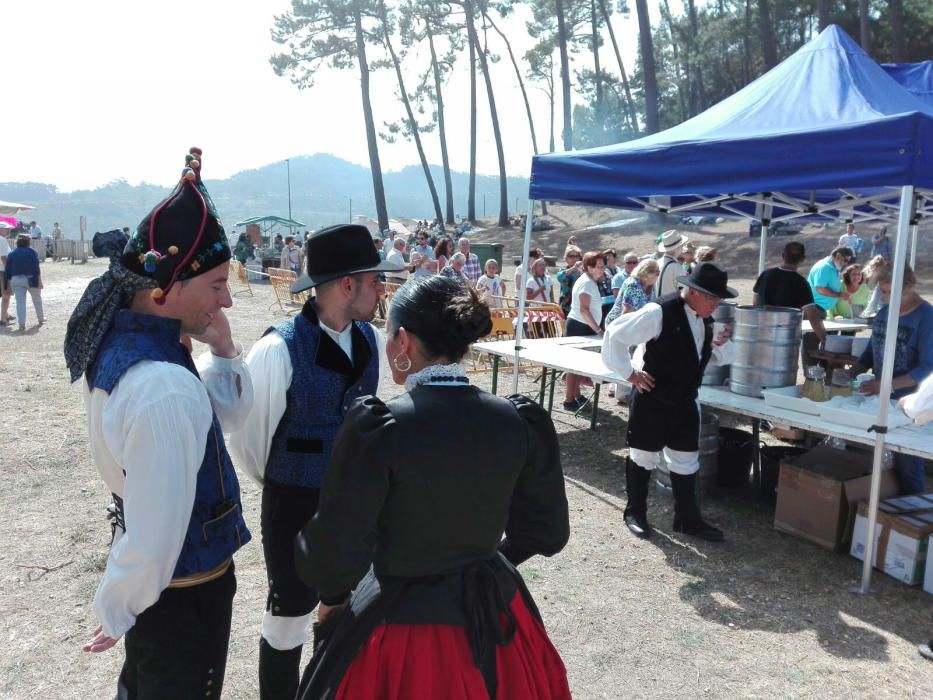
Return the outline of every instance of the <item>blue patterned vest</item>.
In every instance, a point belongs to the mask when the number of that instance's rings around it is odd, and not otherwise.
[[[288,349],[293,371],[291,383],[287,391],[286,410],[273,436],[265,472],[266,479],[281,485],[319,488],[322,484],[329,462],[335,438],[343,422],[345,413],[356,398],[376,393],[379,361],[373,328],[367,323],[355,322],[370,347],[370,359],[355,382],[348,376],[320,366],[316,362],[322,330],[302,314],[271,328],[267,332],[276,332],[283,338]]]
[[[221,426],[215,413],[211,429],[207,434],[203,460],[197,474],[195,499],[191,516],[173,578],[190,576],[211,571],[219,566],[251,538],[243,518],[238,481],[224,442]],[[87,371],[90,389],[99,388],[110,394],[121,377],[136,363],[146,360],[167,362],[185,367],[197,377],[197,371],[188,351],[179,341],[180,321],[122,310],[118,313],[113,327],[103,341],[94,365]],[[119,518],[122,524],[122,501],[116,498]]]

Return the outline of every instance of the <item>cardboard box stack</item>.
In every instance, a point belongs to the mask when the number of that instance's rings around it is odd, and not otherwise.
[[[869,497],[873,455],[869,453],[846,450],[821,445],[809,451],[786,460],[781,464],[774,527],[781,531],[801,537],[829,549],[840,552],[847,552],[859,501]],[[886,471],[882,474],[881,499],[897,494],[897,480],[891,472]]]
[[[905,583],[915,585],[922,583],[926,572],[925,590],[933,593],[933,582],[927,555],[933,535],[933,493],[891,499],[880,502],[874,536],[872,566]],[[851,555],[864,561],[868,533],[867,502],[859,504],[852,540]]]

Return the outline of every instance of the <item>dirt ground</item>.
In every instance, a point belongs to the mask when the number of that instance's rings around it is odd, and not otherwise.
[[[555,410],[572,519],[572,537],[566,549],[552,559],[533,558],[521,568],[566,665],[575,698],[807,697],[933,698],[933,664],[917,655],[916,644],[933,636],[933,597],[876,572],[871,596],[851,594],[862,563],[773,530],[773,509],[744,492],[731,492],[704,501],[704,514],[726,532],[726,543],[698,543],[671,533],[671,499],[652,492],[650,518],[659,531],[648,543],[632,538],[622,524],[625,410],[607,398],[600,405],[598,431],[590,432],[588,419]],[[49,262],[43,266],[47,325],[38,328],[31,307],[27,332],[0,331],[0,371],[6,427],[0,463],[0,618],[5,621],[0,656],[0,698],[111,698],[123,654],[120,647],[96,656],[80,652],[96,623],[90,605],[107,553],[110,533],[103,511],[110,499],[89,456],[84,410],[78,386],[69,385],[61,351],[67,317],[89,280],[105,270],[105,261],[93,260],[85,265]],[[256,673],[258,630],[265,599],[263,564],[259,544],[259,487],[242,476],[244,510],[255,539],[236,556],[238,581],[225,698],[258,698]],[[566,207],[552,209],[561,228],[535,235],[535,244],[558,257],[572,228],[585,248],[613,245],[619,250],[650,251],[658,227],[643,220],[612,229],[581,230],[595,222],[622,219],[626,213]],[[682,227],[697,242],[717,245],[746,303],[757,262],[757,241],[742,235],[739,223],[713,227]],[[235,335],[248,349],[269,324],[282,318],[266,285],[254,285],[254,297],[237,296],[230,316]],[[812,261],[827,253],[840,230],[807,230]],[[520,248],[520,232],[491,231],[474,235],[474,241],[501,240],[510,254]],[[521,391],[536,395],[531,377],[521,377]],[[476,384],[489,389],[489,373],[473,375]],[[770,260],[776,260],[784,239],[775,239]]]

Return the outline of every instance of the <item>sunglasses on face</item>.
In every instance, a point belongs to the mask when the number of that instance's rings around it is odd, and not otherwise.
[[[636,260],[628,260],[623,264],[628,265],[633,265],[637,264],[638,261]]]

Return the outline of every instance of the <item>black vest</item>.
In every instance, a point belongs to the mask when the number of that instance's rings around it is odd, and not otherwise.
[[[703,373],[711,355],[713,322],[710,318],[704,319],[705,336],[701,353],[698,357],[695,341],[685,309],[685,302],[679,293],[672,293],[652,302],[660,305],[663,312],[662,329],[660,335],[647,343],[644,358],[644,370],[655,379],[655,387],[650,393],[653,398],[668,400],[695,399],[702,381]]]

